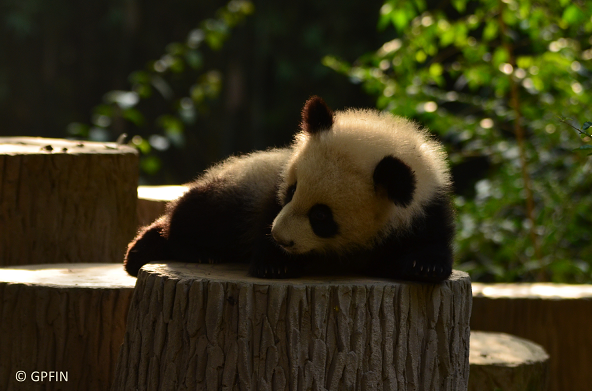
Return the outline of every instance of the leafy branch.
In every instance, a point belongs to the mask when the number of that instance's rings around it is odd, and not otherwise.
[[[583,139],[587,137],[588,139],[592,139],[592,135],[585,131],[592,127],[592,122],[587,121],[582,125],[581,129],[571,124],[569,118],[558,116],[559,121],[567,125],[575,130],[579,133],[581,138]],[[592,145],[587,144],[573,150],[576,151],[582,151],[589,152],[587,156],[592,156]]]
[[[103,98],[103,103],[94,107],[91,125],[79,123],[71,123],[68,127],[68,132],[75,137],[105,140],[113,138],[127,130],[129,123],[137,129],[146,127],[149,122],[146,117],[153,114],[150,109],[142,110],[138,107],[142,101],[147,101],[157,95],[170,104],[169,112],[158,116],[153,121],[154,127],[162,129],[164,134],[155,134],[153,130],[148,130],[147,138],[137,135],[130,141],[145,155],[140,164],[143,171],[150,174],[157,172],[161,165],[159,158],[153,154],[153,149],[160,150],[168,149],[171,143],[180,147],[184,145],[184,133],[186,126],[194,123],[198,113],[207,111],[211,101],[219,96],[222,86],[222,73],[216,69],[204,70],[204,46],[214,51],[220,50],[230,35],[232,30],[254,11],[254,5],[248,0],[232,0],[216,12],[216,17],[202,21],[197,28],[190,31],[185,42],[174,42],[166,45],[166,51],[159,59],[148,61],[143,69],[132,72],[128,78],[132,88],[126,91],[116,90],[107,92]],[[186,91],[175,91],[176,82],[182,76],[196,80]]]

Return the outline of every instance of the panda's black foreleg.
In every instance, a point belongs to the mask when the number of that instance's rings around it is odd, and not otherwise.
[[[447,279],[450,275],[452,271],[452,265],[453,261],[451,251],[441,246],[433,246],[435,247],[418,250],[404,255],[397,261],[400,265],[400,270],[401,278],[407,280],[431,282],[439,282]]]
[[[136,276],[142,266],[149,262],[166,259],[168,255],[168,245],[165,233],[167,222],[166,216],[163,216],[148,226],[141,228],[136,237],[129,244],[124,260],[124,268],[131,276]]]
[[[244,261],[246,251],[242,245],[240,239],[245,223],[245,215],[243,203],[240,193],[223,179],[219,179],[197,182],[169,208],[168,241],[172,260],[184,262],[207,262],[214,263],[224,261],[230,261],[239,262]]]
[[[447,279],[450,275],[452,271],[452,253],[448,246],[434,244],[428,245],[424,248],[407,248],[403,253],[399,253],[396,249],[376,259],[371,271],[375,275],[388,278],[412,281],[429,282],[439,282]]]
[[[430,282],[438,282],[447,279],[452,272],[453,258],[454,220],[454,215],[449,199],[442,197],[434,200],[426,206],[424,216],[415,221],[410,231],[400,234],[394,233],[381,244],[377,250],[376,257],[376,269],[380,271],[391,278]]]
[[[283,250],[274,242],[273,238],[270,236],[263,236],[256,243],[251,259],[249,270],[249,275],[260,278],[281,279],[299,277],[301,268],[297,268],[296,257],[287,253]]]

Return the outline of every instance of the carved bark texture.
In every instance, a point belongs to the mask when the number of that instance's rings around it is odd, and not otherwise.
[[[592,322],[592,285],[575,285],[544,283],[530,284],[526,283],[504,284],[482,284],[474,283],[473,313],[471,321],[471,328],[477,330],[503,332],[527,339],[540,345],[550,354],[550,390],[589,391],[592,384],[592,372],[589,367],[592,360],[592,334],[589,329]]]
[[[140,272],[129,315],[125,340],[120,353],[113,390],[295,390],[466,390],[468,384],[471,295],[470,280],[465,273],[455,271],[449,280],[437,285],[401,282],[355,277],[330,277],[284,280],[266,280],[247,277],[247,266],[227,264],[204,265],[171,263],[167,265],[148,264]]]
[[[126,274],[120,264],[65,264],[25,266],[11,269],[0,268],[0,390],[42,390],[87,390],[91,391],[108,390],[112,382],[117,357],[125,332],[125,323],[136,279]],[[34,381],[34,371],[54,371],[67,373],[67,381]],[[27,379],[23,382],[17,382],[17,371],[24,371]]]
[[[469,391],[501,390],[506,391],[527,391],[531,390],[544,391],[549,390],[549,356],[541,346],[530,341],[507,334],[475,331],[471,331],[470,369],[469,386]]]
[[[130,147],[88,142],[82,143],[66,140],[20,137],[1,137],[0,142],[0,266],[46,263],[81,262],[121,262],[128,242],[133,238],[136,230],[136,193],[138,173],[138,155],[135,149]]]
[[[142,227],[150,224],[158,218],[165,212],[166,206],[169,202],[179,197],[187,190],[187,186],[138,186],[138,201],[137,206],[138,226]]]

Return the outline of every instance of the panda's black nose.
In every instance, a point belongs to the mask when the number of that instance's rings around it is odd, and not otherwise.
[[[289,248],[294,246],[295,244],[293,240],[287,240],[280,237],[272,232],[272,235],[275,241],[281,246],[285,248]]]

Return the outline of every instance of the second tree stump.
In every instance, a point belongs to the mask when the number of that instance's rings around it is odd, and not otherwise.
[[[0,137],[0,266],[46,263],[84,263],[121,262],[128,242],[133,238],[136,230],[136,192],[138,177],[138,152],[132,147],[110,143],[83,142],[70,140],[24,137]]]

